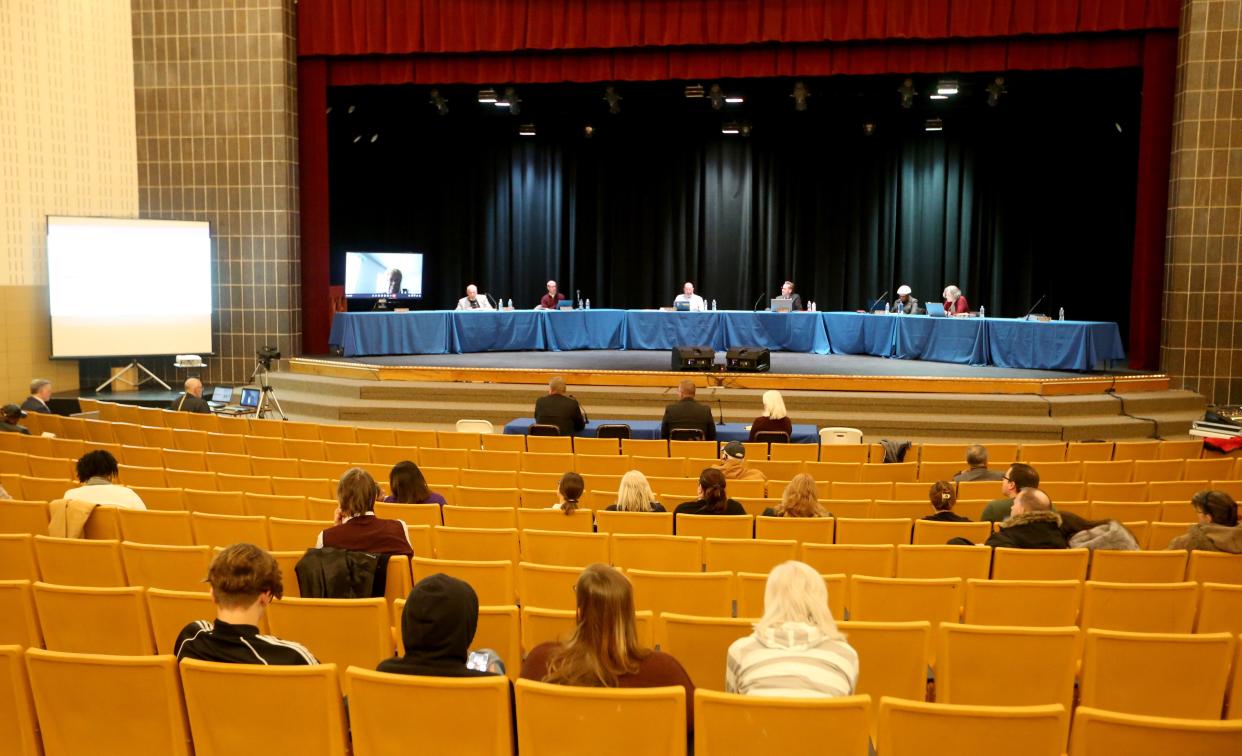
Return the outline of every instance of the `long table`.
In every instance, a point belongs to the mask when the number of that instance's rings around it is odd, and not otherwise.
[[[584,430],[577,434],[586,437],[595,437],[599,426],[605,424],[625,424],[630,426],[632,439],[659,439],[661,422],[657,421],[643,420],[626,420],[606,419],[590,421]],[[740,423],[717,424],[717,440],[721,442],[736,441],[747,441],[749,437],[748,425]],[[816,426],[811,424],[794,424],[791,436],[791,443],[818,443],[818,435]],[[534,423],[534,418],[517,418],[504,425],[504,433],[511,434],[525,435]]]
[[[329,341],[347,356],[407,354],[445,354],[499,351],[626,350],[667,350],[679,345],[708,345],[720,352],[736,346],[756,346],[778,351],[875,356],[1028,369],[1086,371],[1106,368],[1126,357],[1116,322],[1060,321],[1042,322],[988,318],[938,318],[841,312],[789,313],[731,311],[687,312],[597,309],[569,311],[435,311],[396,313],[336,313]]]

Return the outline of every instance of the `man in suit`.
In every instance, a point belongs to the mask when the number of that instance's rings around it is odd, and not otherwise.
[[[460,311],[465,310],[490,310],[494,309],[491,304],[486,295],[480,297],[477,288],[474,284],[469,284],[466,289],[466,296],[459,300],[455,309]]]
[[[705,440],[716,440],[716,426],[710,408],[695,401],[696,386],[692,380],[684,380],[679,384],[678,391],[679,401],[666,407],[661,426],[661,438],[669,439],[671,430],[681,428],[702,429]]]
[[[563,377],[555,376],[549,380],[548,394],[536,400],[534,415],[536,423],[554,425],[559,429],[560,435],[569,436],[584,429],[588,421],[585,413],[576,399],[566,394],[567,387]]]
[[[791,299],[791,311],[802,311],[803,305],[800,295],[794,292],[794,283],[790,281],[785,281],[781,288],[781,297]]]
[[[50,381],[45,379],[33,379],[30,385],[30,394],[22,404],[21,409],[27,412],[33,412],[53,414],[47,403],[50,399],[52,394],[52,385]]]
[[[211,409],[207,402],[202,399],[203,386],[199,378],[189,378],[184,382],[185,393],[170,404],[169,409],[173,411],[180,411],[198,413],[210,413]]]

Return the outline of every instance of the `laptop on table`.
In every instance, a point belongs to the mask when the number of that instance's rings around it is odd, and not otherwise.
[[[207,403],[214,410],[218,410],[230,404],[232,400],[233,390],[231,387],[219,386],[214,389],[211,397]]]
[[[256,411],[259,404],[261,393],[259,389],[255,388],[243,388],[239,405],[235,406],[229,406],[218,410],[218,414],[235,415],[254,413]]]
[[[945,317],[946,314],[943,303],[926,303],[926,314],[930,317]]]

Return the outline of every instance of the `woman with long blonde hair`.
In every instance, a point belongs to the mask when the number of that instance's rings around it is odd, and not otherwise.
[[[754,443],[759,432],[783,432],[788,436],[792,436],[792,422],[788,417],[783,398],[779,391],[769,390],[762,394],[763,414],[755,419],[752,423],[748,440]]]
[[[621,479],[616,503],[607,507],[605,511],[644,512],[666,512],[665,508],[658,502],[645,475],[639,470],[630,470]]]
[[[761,516],[790,517],[821,517],[829,515],[818,503],[818,492],[815,481],[809,474],[802,473],[795,476],[786,486],[782,494],[781,502],[774,508],[766,508]]]

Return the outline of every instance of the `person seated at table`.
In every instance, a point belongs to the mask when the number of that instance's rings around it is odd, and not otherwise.
[[[802,311],[803,305],[800,295],[794,292],[795,284],[791,281],[787,281],[782,284],[780,297],[790,299],[791,301],[791,311]]]
[[[440,494],[431,490],[418,466],[410,461],[401,461],[394,465],[390,472],[389,478],[391,494],[384,498],[384,503],[417,504],[436,504],[442,506],[446,504],[445,498]]]
[[[557,303],[566,299],[565,295],[559,292],[557,282],[553,280],[549,280],[546,285],[547,289],[547,293],[542,296],[539,307],[542,309],[556,309],[559,305]]]
[[[919,303],[918,299],[912,296],[912,290],[910,286],[903,284],[897,290],[897,298],[893,304],[894,312],[901,314],[918,314],[919,310]]]
[[[685,303],[690,311],[706,311],[707,307],[704,299],[700,296],[694,293],[694,285],[690,282],[686,282],[683,287],[683,293],[677,296],[674,301],[674,307],[681,303]]]
[[[792,421],[788,418],[782,395],[776,390],[768,390],[762,395],[763,413],[752,422],[749,434],[748,441],[755,442],[759,433],[764,432],[784,432],[787,436],[792,437]]]
[[[577,472],[565,472],[559,482],[558,487],[558,501],[550,507],[551,509],[562,511],[565,515],[570,515],[580,507],[580,500],[585,488],[584,480]]]
[[[828,512],[819,504],[817,487],[813,477],[805,473],[801,473],[794,476],[782,492],[781,501],[776,507],[766,508],[761,514],[765,517],[820,517],[829,516]]]
[[[694,382],[687,379],[680,382],[678,388],[678,402],[666,406],[661,424],[661,439],[668,439],[672,429],[698,429],[703,431],[704,440],[716,440],[716,425],[709,407],[695,401],[696,387]]]
[[[569,436],[585,428],[588,419],[579,402],[573,397],[566,394],[567,388],[564,378],[560,376],[553,376],[549,381],[547,394],[536,401],[534,412],[535,423],[557,426],[560,435]]]
[[[606,507],[606,511],[641,512],[651,512],[662,513],[666,511],[662,504],[658,502],[645,475],[640,470],[630,470],[621,478],[616,503]]]
[[[944,290],[942,294],[946,314],[950,316],[962,314],[967,314],[970,312],[968,300],[956,285],[949,285]]]
[[[970,522],[969,518],[963,517],[951,511],[957,501],[955,487],[947,481],[937,481],[929,488],[929,501],[936,513],[920,518],[924,520],[943,522]]]
[[[966,481],[996,481],[1003,480],[1004,474],[998,471],[991,471],[988,467],[988,452],[986,447],[980,444],[972,444],[966,449],[965,460],[968,467],[954,476],[953,481],[958,483]]]
[[[477,286],[473,284],[469,284],[466,289],[466,296],[460,299],[457,304],[456,309],[460,311],[467,310],[494,310],[486,295],[479,297]]]
[[[674,511],[675,516],[680,515],[746,515],[747,513],[740,503],[727,496],[725,475],[718,468],[708,467],[701,472],[698,483],[698,500],[681,503]]]
[[[1216,551],[1242,555],[1242,529],[1239,525],[1237,503],[1227,492],[1215,490],[1206,490],[1195,493],[1190,502],[1196,513],[1198,522],[1190,527],[1186,534],[1174,538],[1169,544],[1168,549]]]
[[[753,480],[762,481],[766,484],[766,475],[758,469],[749,467],[746,458],[746,448],[741,441],[730,441],[722,447],[720,460],[714,467],[724,473],[726,479],[741,480]]]

